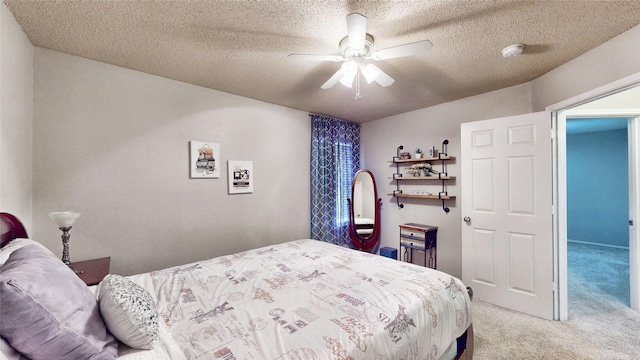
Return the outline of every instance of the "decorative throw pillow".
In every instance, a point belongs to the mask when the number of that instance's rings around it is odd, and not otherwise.
[[[157,310],[154,300],[145,289],[126,278],[118,275],[110,274],[104,278],[99,287],[98,299],[101,313],[109,331],[119,340],[135,349],[152,349],[158,341],[158,331],[159,327]]]
[[[16,251],[18,249],[27,245],[31,245],[44,246],[39,243],[33,240],[24,238],[17,238],[8,243],[4,247],[0,248],[0,266],[4,264],[8,259],[12,252]]]
[[[113,359],[117,358],[117,341],[108,333],[99,311],[99,307],[94,295],[80,278],[45,247],[37,245],[28,245],[14,251],[6,262],[0,269],[0,335],[15,349],[30,359],[89,359],[94,360]]]

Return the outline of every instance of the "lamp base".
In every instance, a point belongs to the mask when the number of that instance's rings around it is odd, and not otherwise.
[[[61,237],[62,238],[63,248],[62,260],[65,265],[69,265],[71,262],[70,263],[69,246],[69,240],[70,236],[69,231],[72,227],[70,226],[68,227],[59,227],[59,228],[63,233]]]

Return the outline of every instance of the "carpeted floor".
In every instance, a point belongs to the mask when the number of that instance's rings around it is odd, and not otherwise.
[[[626,255],[626,272],[625,267],[624,252],[615,251],[611,254],[602,252],[603,250],[569,244],[569,320],[561,322],[545,320],[515,312],[478,301],[472,302],[474,331],[474,359],[480,360],[521,359],[577,359],[594,360],[609,359],[613,360],[640,359],[640,314],[629,308],[628,251]],[[592,266],[597,263],[602,263],[598,269]]]
[[[569,299],[580,293],[580,289],[586,287],[592,291],[608,295],[612,297],[612,301],[619,301],[627,306],[630,306],[629,267],[629,250],[620,248],[606,247],[570,241],[568,243],[568,271]]]

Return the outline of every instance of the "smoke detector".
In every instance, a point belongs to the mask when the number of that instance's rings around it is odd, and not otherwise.
[[[502,56],[505,58],[509,58],[514,57],[522,53],[524,48],[524,44],[512,44],[502,49]]]

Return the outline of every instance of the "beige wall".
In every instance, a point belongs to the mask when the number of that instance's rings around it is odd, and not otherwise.
[[[640,72],[640,49],[638,45],[640,37],[640,24],[571,61],[532,81],[533,93],[533,111],[542,111],[547,107],[626,77]]]
[[[33,48],[23,32],[3,2],[0,6],[0,211],[13,213],[20,217],[26,227],[31,229],[32,219],[32,129],[33,68]]]
[[[387,196],[395,187],[395,182],[388,179],[396,168],[387,162],[395,155],[397,146],[404,145],[405,150],[412,152],[418,146],[425,148],[434,145],[438,148],[444,139],[449,139],[448,153],[455,156],[460,156],[460,123],[494,118],[544,110],[548,106],[636,73],[640,73],[640,48],[637,44],[640,37],[640,25],[529,83],[395,116],[364,124],[362,132],[363,165],[373,171],[383,201],[381,246],[398,247],[398,225],[407,222],[415,222],[438,226],[438,268],[456,276],[461,276],[461,243],[460,184],[459,160],[448,168],[449,173],[459,177],[454,181],[449,182],[448,190],[451,195],[458,195],[457,200],[446,202],[451,212],[446,214],[437,200],[404,200],[405,207],[399,210],[393,197]],[[438,186],[430,186],[428,192],[437,193]]]
[[[640,107],[640,85],[620,92],[613,95],[609,96],[572,108],[571,110],[585,111],[594,110],[609,110],[632,109],[636,113]]]
[[[372,171],[376,179],[379,195],[383,199],[381,233],[381,246],[399,247],[399,224],[412,222],[438,226],[437,240],[438,252],[437,264],[439,269],[456,276],[461,276],[460,183],[460,124],[466,122],[531,112],[531,88],[529,83],[480,95],[363,124],[361,133],[363,153],[363,165]],[[446,204],[450,209],[450,213],[445,213],[442,208],[442,202],[437,200],[403,199],[404,208],[400,209],[396,204],[395,198],[386,195],[396,189],[395,181],[388,179],[395,171],[395,166],[389,162],[395,154],[398,146],[403,145],[405,151],[413,152],[416,147],[424,149],[434,146],[440,150],[444,139],[449,140],[448,154],[457,157],[456,161],[447,165],[447,171],[458,179],[447,182],[449,194],[459,196],[454,200],[447,200]],[[401,188],[411,191],[411,185],[435,194],[441,189],[438,182],[429,182],[430,185],[416,185],[405,182]],[[416,252],[416,260],[422,256]]]
[[[35,48],[33,183],[33,237],[55,252],[61,252],[60,232],[46,214],[51,211],[74,210],[83,213],[71,230],[71,260],[78,260],[106,256],[112,256],[112,272],[131,274],[300,238],[308,238],[310,233],[309,157],[311,128],[308,113],[183,83],[48,50]],[[221,177],[217,179],[189,179],[189,144],[191,140],[219,142],[221,149]],[[226,160],[252,160],[254,173],[254,193],[228,195]]]
[[[61,252],[60,233],[45,214],[58,210],[76,210],[83,213],[71,232],[71,256],[73,261],[112,255],[112,272],[131,274],[282,241],[309,236],[309,163],[310,123],[306,113],[42,49],[33,49],[3,4],[1,5],[1,38],[0,167],[0,207],[24,218],[32,236],[55,252]],[[456,157],[460,155],[459,123],[530,112],[640,71],[639,26],[530,83],[363,124],[362,130],[363,164],[374,172],[383,202],[382,246],[397,246],[398,223],[422,222],[439,226],[438,268],[460,277],[460,198],[446,203],[452,210],[446,215],[437,200],[407,201],[401,211],[387,194],[396,187],[388,178],[394,170],[389,163],[399,144],[407,148],[439,146],[444,138],[450,140],[448,152]],[[188,141],[209,140],[221,143],[222,160],[253,160],[256,179],[255,190],[252,195],[227,195],[226,164],[219,180],[188,179]],[[460,195],[460,177],[448,186],[451,194]],[[459,177],[459,159],[447,169]]]

